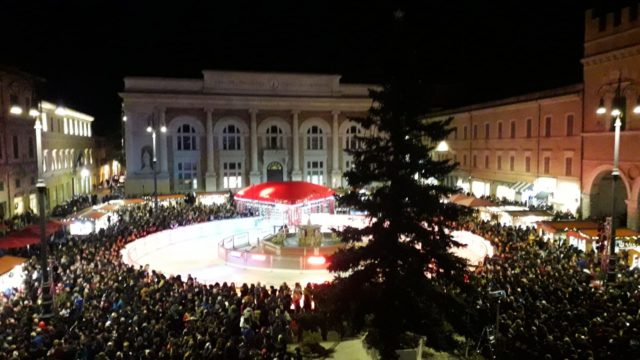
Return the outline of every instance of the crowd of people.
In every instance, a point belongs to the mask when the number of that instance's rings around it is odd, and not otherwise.
[[[492,341],[485,339],[485,352],[492,352],[502,358],[522,357],[536,359],[640,359],[640,273],[636,270],[629,270],[623,258],[619,259],[617,270],[618,274],[616,282],[602,286],[599,265],[593,253],[585,253],[576,248],[561,242],[546,241],[531,228],[514,227],[476,220],[458,225],[462,229],[481,235],[493,243],[497,253],[495,257],[476,269],[476,276],[472,277],[482,294],[477,307],[478,323],[493,330]],[[499,324],[495,324],[498,307],[500,312]],[[504,290],[504,298],[499,294]]]
[[[298,333],[295,320],[297,312],[310,311],[310,306],[300,302],[301,293],[311,299],[310,286],[304,289],[298,284],[292,289],[285,283],[278,287],[269,287],[259,284],[201,284],[191,277],[169,276],[144,267],[136,268],[125,265],[120,258],[120,251],[126,243],[156,231],[203,221],[240,216],[229,205],[207,206],[179,204],[162,206],[156,211],[148,204],[126,207],[118,210],[121,221],[106,229],[82,238],[70,236],[50,243],[51,278],[54,290],[54,317],[48,320],[39,320],[40,308],[38,304],[40,282],[38,262],[35,256],[25,264],[26,277],[23,290],[8,298],[0,295],[0,360],[35,359],[272,359],[300,358],[297,354],[287,352],[287,346]]]

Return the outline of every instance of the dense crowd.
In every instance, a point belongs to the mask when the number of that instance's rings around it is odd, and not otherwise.
[[[495,342],[486,348],[501,358],[564,359],[640,359],[640,273],[625,266],[623,257],[618,264],[618,277],[616,283],[603,287],[598,281],[600,268],[593,253],[585,253],[574,247],[558,242],[544,240],[536,234],[533,228],[516,228],[488,222],[475,221],[459,226],[483,236],[494,244],[497,255],[478,268],[474,278],[483,295],[478,304],[479,324],[488,325],[495,331],[497,305],[500,300],[500,316],[499,333]],[[489,295],[503,289],[506,296],[502,298]]]
[[[240,216],[230,206],[173,205],[161,207],[156,213],[151,205],[139,205],[120,209],[118,214],[123,220],[106,229],[83,238],[67,237],[63,240],[50,243],[51,277],[55,291],[55,316],[50,320],[38,321],[40,280],[36,257],[32,258],[25,266],[26,275],[24,290],[10,297],[0,296],[0,360],[12,359],[274,359],[296,358],[294,354],[287,354],[287,345],[298,332],[295,320],[296,312],[310,311],[309,305],[300,303],[301,293],[311,297],[311,292],[297,284],[293,289],[284,284],[277,288],[261,285],[201,284],[191,277],[167,276],[152,270],[127,266],[120,259],[120,251],[126,243],[155,231],[210,220]]]

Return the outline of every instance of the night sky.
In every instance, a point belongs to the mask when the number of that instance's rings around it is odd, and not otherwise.
[[[0,23],[3,35],[0,62],[46,78],[45,98],[96,116],[95,133],[111,137],[118,137],[121,101],[117,94],[123,88],[123,76],[167,76],[200,77],[203,69],[336,73],[343,75],[343,81],[374,83],[386,77],[385,65],[394,55],[388,49],[388,35],[399,14],[413,35],[406,45],[413,48],[426,78],[438,89],[437,105],[446,107],[488,100],[580,82],[584,12],[594,2],[575,0],[538,1],[420,1],[429,5],[402,4],[398,2],[340,1],[208,1],[84,0],[73,1],[53,0],[11,0],[0,3]]]

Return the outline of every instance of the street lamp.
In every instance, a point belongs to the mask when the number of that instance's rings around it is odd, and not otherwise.
[[[45,230],[46,226],[45,198],[46,186],[43,176],[42,141],[42,124],[40,118],[36,118],[35,126],[36,134],[37,156],[37,166],[38,178],[36,186],[38,195],[40,226],[40,243],[41,249],[40,253],[41,281],[41,310],[40,319],[47,319],[52,317],[52,302],[51,287],[49,278],[48,261],[48,247]]]
[[[608,265],[607,283],[611,283],[615,282],[616,276],[615,268],[616,262],[616,254],[615,250],[616,244],[616,220],[615,216],[616,202],[615,192],[617,179],[619,175],[619,154],[620,132],[623,125],[624,113],[626,109],[626,98],[624,94],[630,88],[635,86],[635,81],[625,79],[623,84],[623,79],[619,75],[615,90],[610,115],[615,118],[614,125],[614,154],[612,176],[612,201],[610,234],[609,235],[610,243]],[[599,106],[596,111],[597,114],[602,115],[606,114],[607,110],[604,104],[604,98],[601,96]],[[634,114],[640,114],[640,97],[637,98],[636,104],[633,110]],[[599,94],[604,89],[610,89],[614,84],[605,84],[598,90]]]
[[[152,161],[152,165],[154,184],[154,210],[157,211],[158,207],[157,177],[157,173],[156,138],[156,133],[158,129],[161,133],[166,133],[167,129],[164,123],[158,124],[154,115],[153,114],[149,121],[147,126],[146,131],[152,134],[152,150],[153,154]]]

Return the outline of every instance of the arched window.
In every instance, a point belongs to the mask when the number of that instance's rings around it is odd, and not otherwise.
[[[361,141],[356,138],[356,137],[361,135],[361,130],[358,126],[354,125],[353,125],[346,129],[345,145],[345,149],[352,150],[356,150],[361,148],[362,146]]]
[[[52,164],[51,169],[55,171],[56,170],[58,169],[57,164],[58,160],[57,155],[57,149],[54,149],[52,152]]]
[[[310,127],[307,131],[307,150],[323,150],[323,136],[322,129],[316,125]]]
[[[266,137],[267,143],[267,149],[283,149],[283,132],[281,128],[276,125],[271,125],[273,126],[268,127],[266,131],[267,135]]]
[[[222,138],[223,146],[223,150],[241,150],[241,134],[240,129],[236,126],[232,124],[226,126],[223,130],[223,140]]]
[[[179,126],[177,130],[178,135],[177,136],[177,151],[193,151],[197,150],[196,136],[194,127],[188,124],[184,124]]]

